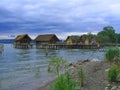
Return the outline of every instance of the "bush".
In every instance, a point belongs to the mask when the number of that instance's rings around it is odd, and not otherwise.
[[[108,80],[111,82],[116,82],[118,77],[119,71],[118,72],[118,67],[119,66],[115,65],[108,71]]]
[[[119,66],[120,64],[120,49],[117,47],[111,47],[113,48],[109,48],[105,55],[105,59],[107,62],[114,63]]]

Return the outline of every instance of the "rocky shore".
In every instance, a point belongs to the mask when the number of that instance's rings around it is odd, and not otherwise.
[[[103,61],[94,61],[87,60],[83,61],[80,61],[76,63],[70,63],[69,66],[70,67],[69,71],[72,77],[72,79],[78,80],[76,79],[78,79],[77,75],[80,68],[82,68],[84,72],[85,76],[85,83],[83,87],[82,86],[82,90],[120,90],[120,84],[113,83],[109,83],[107,79],[107,75],[108,71],[111,66],[110,64]],[[52,85],[54,81],[54,80],[50,82],[49,82],[44,86],[40,87],[38,90],[50,90],[50,88]],[[79,85],[77,88],[76,86],[76,90],[80,90],[80,89]]]

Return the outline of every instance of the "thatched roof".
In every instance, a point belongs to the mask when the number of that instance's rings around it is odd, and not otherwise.
[[[31,40],[33,40],[26,34],[20,34],[22,35],[18,35],[15,39],[14,41],[19,41],[27,37],[28,38]]]
[[[80,41],[85,41],[87,39],[91,42],[93,40],[99,41],[97,40],[97,36],[95,35],[89,37],[89,36],[84,34],[84,36],[83,34],[80,38]]]
[[[79,36],[68,36],[66,40],[67,42],[67,39],[71,38],[72,42],[78,42],[79,40]]]
[[[57,41],[59,41],[58,37],[54,34],[45,34],[43,35],[38,35],[35,39],[35,41],[39,41],[44,42],[50,41],[52,38],[56,38]]]
[[[83,34],[85,35],[80,36],[80,41],[85,41],[83,40],[89,39],[87,35]]]

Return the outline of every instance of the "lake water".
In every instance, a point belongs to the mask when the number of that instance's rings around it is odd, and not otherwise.
[[[51,74],[47,72],[47,68],[49,61],[51,57],[57,56],[61,57],[69,62],[77,62],[77,61],[89,59],[90,60],[103,60],[105,52],[99,52],[95,50],[91,50],[75,49],[70,49],[52,50],[48,50],[48,56],[46,56],[45,51],[44,49],[38,49],[34,48],[30,49],[17,49],[13,48],[12,44],[5,44],[4,46],[4,50],[2,54],[0,54],[0,90],[35,90],[41,86],[39,85],[42,85],[46,83],[48,81],[53,79],[54,75],[52,72]]]

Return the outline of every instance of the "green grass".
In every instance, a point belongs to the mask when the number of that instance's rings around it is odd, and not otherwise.
[[[63,59],[60,57],[52,57],[49,63],[48,70],[48,72],[55,72],[58,76],[59,77],[60,76],[60,72],[61,68],[67,69],[66,68],[67,62]]]
[[[110,70],[108,72],[108,81],[111,82],[116,82],[118,80],[118,76],[120,72],[120,48],[118,47],[112,47],[108,49],[105,55],[105,59],[106,61],[111,63],[113,65],[111,69],[110,67]]]
[[[35,75],[36,76],[38,76],[40,73],[40,69],[41,68],[37,67],[34,69]]]
[[[85,77],[84,72],[82,68],[80,68],[78,73],[79,85],[82,87],[84,85]]]
[[[52,90],[75,90],[76,85],[77,85],[75,81],[72,80],[70,75],[67,71],[64,75],[60,75],[54,84]]]
[[[110,69],[108,72],[108,78],[109,82],[116,82],[117,81],[119,72],[118,67],[119,66],[115,65],[111,68]]]
[[[119,66],[120,64],[120,49],[117,47],[111,47],[113,48],[109,48],[106,53],[105,56],[105,60],[108,62],[116,64]]]

